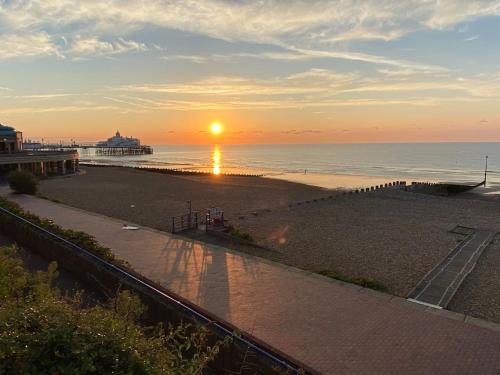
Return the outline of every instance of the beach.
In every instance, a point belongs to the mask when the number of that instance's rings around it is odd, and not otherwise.
[[[223,209],[230,224],[250,234],[258,244],[268,249],[245,247],[240,250],[315,272],[330,270],[349,277],[371,278],[383,284],[391,294],[405,297],[417,284],[463,237],[449,232],[457,225],[500,230],[500,204],[495,200],[475,199],[473,195],[450,197],[433,196],[394,190],[382,190],[370,193],[344,195],[338,190],[331,190],[274,179],[255,177],[166,175],[120,167],[85,167],[81,176],[46,180],[41,183],[40,195],[82,209],[121,219],[126,223],[134,223],[168,231],[171,216],[187,212],[187,201],[191,200],[193,208],[202,211],[207,207],[216,206]],[[477,316],[500,322],[500,301],[488,297],[493,291],[480,285],[498,285],[500,275],[495,269],[496,245],[490,247],[471,276],[458,291],[450,306],[455,311],[468,311]]]
[[[122,219],[126,222],[138,223],[162,230],[171,230],[171,217],[187,213],[189,200],[194,211],[199,211],[203,216],[208,207],[219,207],[224,211],[226,220],[233,222],[241,216],[246,216],[256,211],[277,207],[284,207],[293,202],[331,195],[331,191],[316,187],[279,180],[237,176],[213,175],[168,175],[120,167],[82,167],[82,175],[65,178],[50,179],[43,181],[40,187],[40,193],[50,198],[59,200],[69,205],[83,209]]]

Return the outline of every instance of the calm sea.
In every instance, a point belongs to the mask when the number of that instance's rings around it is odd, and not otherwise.
[[[161,145],[154,146],[154,155],[114,157],[96,155],[92,152],[80,150],[82,161],[116,165],[145,166],[210,171],[217,174],[233,172],[263,174],[270,177],[302,182],[325,187],[354,187],[401,179],[409,181],[438,181],[479,182],[484,178],[485,158],[487,154],[490,187],[500,185],[500,143],[425,143],[393,144],[351,144],[305,145]]]

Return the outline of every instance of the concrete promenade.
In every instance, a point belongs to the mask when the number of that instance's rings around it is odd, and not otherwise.
[[[96,237],[99,242],[113,249],[117,257],[128,261],[135,270],[234,325],[324,374],[500,374],[500,328],[496,325],[461,315],[408,302],[400,298],[339,282],[255,257],[146,228],[134,231],[122,229],[124,222],[29,196],[11,195],[4,190],[3,194],[35,214],[49,218],[63,227],[84,231]]]

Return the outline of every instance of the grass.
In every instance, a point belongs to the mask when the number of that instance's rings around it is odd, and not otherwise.
[[[383,292],[387,292],[387,287],[378,281],[371,278],[359,277],[350,277],[343,275],[331,270],[323,270],[318,272],[318,274],[329,277],[333,279],[338,280],[345,282],[355,284],[367,288]]]

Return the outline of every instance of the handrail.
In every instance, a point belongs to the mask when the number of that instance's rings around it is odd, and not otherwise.
[[[263,356],[294,374],[299,374],[300,369],[279,358],[273,354],[267,351],[256,344],[242,337],[235,334],[221,323],[213,320],[175,298],[135,276],[118,266],[105,260],[85,249],[64,238],[59,236],[36,224],[0,206],[0,211],[12,216],[21,221],[62,242],[94,259],[117,272],[126,278],[130,279],[151,291],[167,299],[179,307],[200,320],[206,324],[210,324],[225,334],[230,336],[237,341],[251,348]]]

